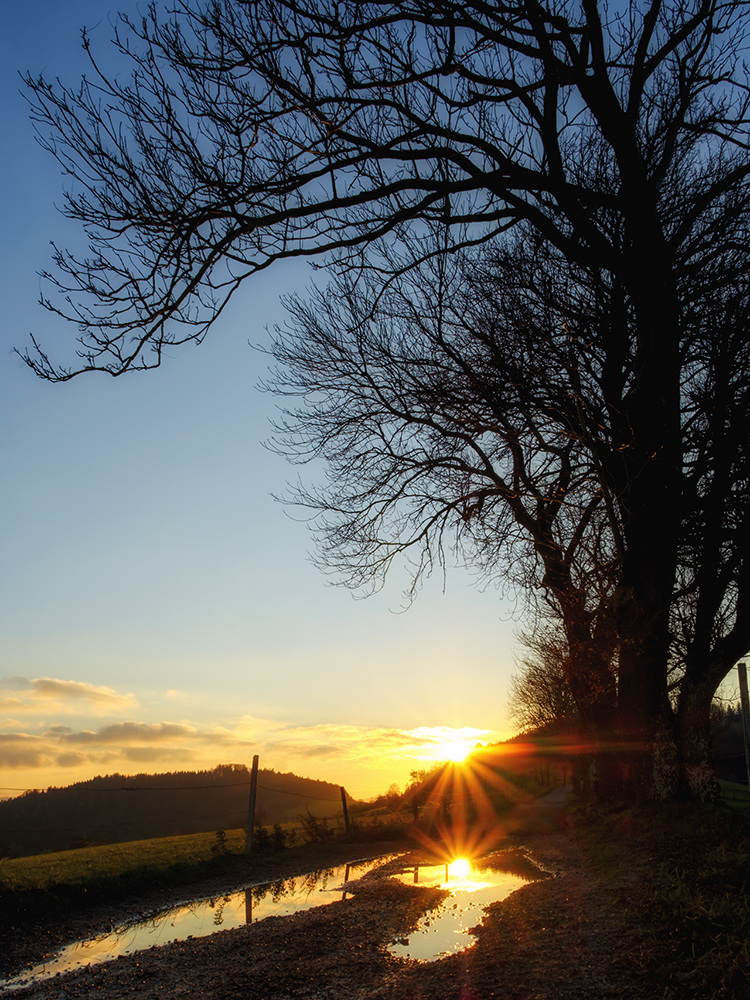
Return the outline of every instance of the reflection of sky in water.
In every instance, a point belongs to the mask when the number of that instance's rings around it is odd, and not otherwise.
[[[395,956],[423,961],[432,961],[442,956],[462,950],[473,943],[473,938],[466,930],[482,921],[484,906],[504,899],[514,891],[529,882],[530,878],[468,863],[468,871],[446,871],[446,865],[422,866],[397,877],[404,883],[447,889],[452,895],[421,918],[416,929],[389,946],[390,953]]]
[[[207,936],[219,930],[231,929],[272,915],[283,916],[333,902],[343,895],[337,888],[348,879],[358,878],[395,856],[391,855],[261,885],[210,899],[197,900],[124,925],[105,935],[71,944],[60,951],[54,958],[10,979],[0,981],[0,988],[10,989],[22,987],[72,969],[113,959],[121,955],[187,938]]]
[[[20,988],[69,970],[114,959],[118,956],[188,938],[208,936],[218,930],[230,929],[271,916],[285,916],[343,898],[340,886],[349,879],[359,878],[398,855],[390,855],[256,886],[210,899],[197,900],[124,925],[105,935],[67,945],[52,959],[7,980],[0,980],[0,988],[8,990]],[[408,944],[396,943],[389,947],[393,955],[427,961],[462,949],[473,942],[466,929],[481,921],[483,907],[504,898],[530,879],[472,864],[466,873],[451,869],[446,876],[446,865],[419,866],[416,879],[414,869],[395,877],[407,884],[446,888],[452,896],[422,918],[416,930],[409,935]]]

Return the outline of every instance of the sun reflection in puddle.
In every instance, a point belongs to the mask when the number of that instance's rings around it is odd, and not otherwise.
[[[474,940],[467,930],[482,921],[484,908],[491,903],[500,901],[527,883],[545,875],[540,869],[536,875],[531,871],[525,876],[501,870],[501,858],[491,856],[478,863],[459,858],[451,864],[417,866],[395,877],[404,883],[445,889],[451,893],[450,897],[422,917],[417,926],[406,938],[398,939],[388,947],[393,956],[428,962],[470,947]]]
[[[269,915],[284,916],[346,898],[345,884],[400,856],[388,855],[270,883],[266,883],[212,898],[199,900],[141,917],[98,937],[69,944],[48,961],[0,982],[0,990],[9,991],[26,987],[67,971],[107,961],[148,948],[194,937],[201,937],[263,919]],[[410,936],[392,944],[389,949],[393,955],[427,961],[461,950],[473,942],[466,929],[481,921],[484,907],[505,897],[528,882],[545,875],[525,859],[529,872],[525,877],[502,870],[500,859],[491,857],[472,863],[459,858],[450,865],[420,865],[393,876],[404,883],[448,889],[452,896],[425,915]]]
[[[13,977],[0,981],[0,990],[18,989],[70,970],[115,959],[119,956],[191,937],[201,937],[261,920],[269,916],[284,916],[333,902],[346,896],[340,887],[348,881],[358,878],[399,855],[387,855],[270,883],[266,883],[208,899],[200,899],[146,916],[121,926],[104,935],[70,944],[49,960]]]

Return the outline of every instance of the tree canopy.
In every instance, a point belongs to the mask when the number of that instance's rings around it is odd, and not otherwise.
[[[82,368],[101,367],[110,372],[158,363],[163,344],[201,338],[228,298],[248,276],[282,257],[334,254],[349,265],[362,247],[418,221],[471,226],[466,240],[488,240],[524,219],[568,259],[609,269],[636,285],[655,257],[664,263],[642,289],[646,299],[658,286],[673,306],[673,281],[662,274],[670,261],[722,260],[733,223],[742,227],[747,205],[748,92],[741,57],[745,49],[745,4],[700,0],[632,3],[611,9],[588,0],[496,4],[315,0],[175,0],[173,17],[161,21],[155,4],[139,23],[121,16],[114,41],[133,75],[105,75],[84,31],[93,71],[75,88],[27,75],[40,138],[75,179],[67,194],[66,211],[85,225],[92,251],[84,260],[60,251],[53,279],[69,299],[66,314],[82,326]],[[76,369],[52,367],[37,355],[41,373],[68,378]]]

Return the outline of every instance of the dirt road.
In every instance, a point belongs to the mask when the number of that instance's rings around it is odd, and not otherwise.
[[[153,949],[65,975],[14,993],[20,998],[91,998],[155,1000],[160,997],[215,997],[224,1000],[456,1000],[599,1000],[639,996],[615,961],[621,920],[611,892],[592,875],[570,837],[557,829],[557,819],[568,790],[560,788],[541,800],[513,812],[513,842],[524,846],[551,877],[526,885],[502,902],[490,905],[483,922],[474,929],[475,944],[463,952],[428,964],[392,957],[387,944],[413,926],[435,890],[406,886],[387,878],[362,886],[350,898],[288,917],[267,919],[259,923]],[[362,857],[362,848],[351,847],[350,857]]]

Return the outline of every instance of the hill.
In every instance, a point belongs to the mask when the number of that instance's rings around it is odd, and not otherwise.
[[[29,791],[18,797],[0,802],[0,852],[7,854],[27,854],[97,843],[113,843],[169,835],[237,828],[246,824],[251,772],[244,765],[228,764],[206,771],[185,771],[150,774],[98,776],[90,780],[44,791]],[[259,772],[255,822],[273,824],[291,820],[308,809],[318,816],[330,816],[342,810],[339,785],[262,768]]]

